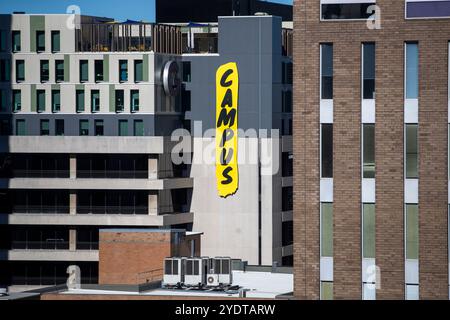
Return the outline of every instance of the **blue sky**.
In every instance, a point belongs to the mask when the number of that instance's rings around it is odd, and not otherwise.
[[[0,0],[0,13],[10,13],[14,11],[23,11],[27,13],[65,13],[68,6],[73,5],[79,6],[82,14],[115,18],[118,20],[123,20],[127,19],[136,20],[154,21],[154,0],[11,0]],[[275,2],[292,4],[292,0],[271,0],[271,2]]]

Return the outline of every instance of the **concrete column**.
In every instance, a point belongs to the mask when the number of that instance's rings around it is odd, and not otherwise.
[[[158,195],[156,194],[150,194],[149,192],[148,199],[148,214],[151,215],[158,215]]]
[[[70,191],[70,211],[69,209],[70,215],[76,215],[77,199],[77,195],[75,191]]]
[[[76,179],[76,175],[77,165],[76,155],[72,154],[70,156],[70,179]]]
[[[149,154],[148,161],[148,179],[158,179],[158,159],[152,158]]]
[[[72,251],[76,251],[76,240],[77,236],[76,231],[75,229],[70,229],[69,232],[69,250]]]

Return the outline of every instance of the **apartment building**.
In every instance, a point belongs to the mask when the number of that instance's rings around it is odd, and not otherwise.
[[[294,252],[295,296],[304,299],[449,299],[449,234],[448,230],[449,186],[449,59],[450,1],[330,0],[313,1],[305,0],[294,3],[294,121]]]
[[[186,165],[173,165],[170,155],[171,145],[169,137],[172,131],[183,126],[178,76],[181,71],[181,33],[178,27],[130,22],[116,23],[111,19],[74,15],[45,15],[14,14],[0,16],[0,60],[2,79],[0,86],[1,104],[0,182],[1,230],[0,279],[2,284],[31,286],[65,283],[67,265],[80,265],[83,282],[96,283],[98,274],[98,229],[108,227],[149,227],[190,229],[193,221],[189,206],[193,183]]]
[[[257,264],[292,265],[292,40],[292,30],[283,30],[280,18],[268,16],[221,18],[211,37],[216,37],[216,50],[192,52],[183,47],[182,28],[176,25],[151,24],[133,21],[117,22],[112,19],[74,15],[51,15],[13,14],[0,16],[0,92],[2,104],[0,115],[0,284],[13,286],[17,289],[65,283],[69,264],[80,266],[82,283],[96,283],[98,279],[98,254],[99,230],[111,228],[144,228],[179,229],[203,233],[202,252],[212,256],[225,255]],[[236,62],[239,73],[239,129],[266,129],[270,136],[241,137],[240,145],[268,140],[278,164],[274,175],[261,175],[260,162],[239,165],[239,188],[236,194],[225,199],[218,195],[214,162],[172,163],[171,151],[179,143],[170,138],[175,129],[186,129],[192,133],[193,149],[185,153],[191,160],[212,139],[202,136],[206,130],[215,128],[215,76],[218,68],[225,62]],[[194,131],[200,120],[203,129]]]

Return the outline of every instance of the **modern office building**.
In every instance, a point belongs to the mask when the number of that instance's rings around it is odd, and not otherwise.
[[[448,223],[449,193],[449,59],[450,1],[330,0],[312,1],[296,1],[294,8],[294,147],[294,251],[295,297],[306,299],[449,299],[449,242]]]
[[[292,265],[292,119],[292,97],[291,30],[282,30],[280,17],[258,16],[219,19],[217,49],[204,53],[183,53],[181,27],[129,21],[119,23],[111,19],[74,15],[49,15],[13,14],[0,16],[0,89],[1,101],[0,124],[0,284],[27,287],[65,283],[68,265],[80,265],[83,282],[94,283],[98,282],[98,254],[99,230],[110,228],[172,228],[203,233],[202,252],[214,256],[229,256],[256,264]],[[270,136],[247,138],[239,133],[239,154],[245,154],[243,145],[268,140],[280,167],[275,176],[261,174],[261,162],[239,164],[239,188],[235,195],[223,199],[218,194],[214,158],[212,163],[195,162],[210,138],[203,138],[205,129],[214,129],[216,113],[215,94],[217,69],[226,62],[235,62],[239,73],[239,129],[267,129]],[[177,142],[170,138],[175,129],[188,129],[195,137],[191,140],[194,148],[184,153],[195,163],[173,164],[171,153]],[[203,129],[195,130],[201,120]]]

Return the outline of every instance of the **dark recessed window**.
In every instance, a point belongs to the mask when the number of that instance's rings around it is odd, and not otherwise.
[[[191,62],[189,61],[184,61],[183,64],[183,81],[186,82],[191,82]]]
[[[128,121],[126,120],[119,120],[118,125],[119,123],[119,127],[118,130],[119,136],[128,136]]]
[[[124,90],[116,90],[115,93],[115,102],[116,112],[123,112],[124,110]]]
[[[405,146],[406,150],[405,154],[406,158],[405,160],[406,176],[407,179],[413,179],[418,178],[418,124],[407,124],[405,130]]]
[[[88,75],[89,71],[88,64],[88,60],[80,60],[79,64],[79,68],[80,76],[79,74],[80,80],[80,82],[88,82]]]
[[[322,44],[321,47],[321,99],[333,99],[333,44]]]
[[[444,0],[436,1],[414,1],[406,0],[406,18],[443,18],[450,17],[450,1],[442,1]]]
[[[36,31],[36,50],[39,52],[45,51],[45,31]]]
[[[138,112],[140,108],[139,90],[131,90],[130,93],[130,102],[131,112]]]
[[[104,80],[104,67],[103,60],[95,60],[95,80],[96,82],[100,82]]]
[[[363,46],[363,99],[375,99],[375,43],[364,43]]]
[[[16,122],[16,135],[18,136],[22,136],[26,135],[26,123],[24,119],[17,119]]]
[[[82,136],[88,136],[89,134],[89,121],[87,120],[80,120],[79,125],[79,135]]]
[[[25,81],[25,61],[23,60],[16,60],[16,82],[21,82]]]
[[[10,62],[11,63],[9,59],[0,59],[0,81],[3,82],[9,82],[10,80],[11,70],[10,66],[11,66]]]
[[[143,60],[135,60],[134,63],[134,72],[135,82],[139,82],[143,81]]]
[[[76,111],[79,112],[83,112],[85,109],[85,91],[83,90],[76,90]]]
[[[46,99],[45,94],[45,90],[37,90],[36,93],[37,112],[44,112],[45,110]]]
[[[375,0],[373,3],[356,3],[326,4],[322,4],[321,9],[322,13],[321,17],[323,20],[346,19],[366,19],[370,17],[373,13],[370,9],[368,12],[370,6],[375,4]]]
[[[12,34],[12,48],[13,52],[20,52],[21,50],[21,35],[20,31],[13,31]]]
[[[375,124],[364,124],[363,127],[363,178],[375,178]]]
[[[13,90],[13,112],[17,112],[21,110],[21,90],[17,89],[18,90]]]
[[[94,121],[95,135],[98,136],[103,136],[104,134],[104,124],[103,120],[96,120]]]
[[[50,134],[49,121],[50,120],[40,120],[40,135],[43,136],[48,136]]]
[[[128,61],[126,60],[119,60],[119,80],[120,82],[124,82],[128,81]]]
[[[49,60],[41,60],[40,63],[40,81],[43,82],[48,82],[49,80]]]
[[[65,135],[64,120],[62,119],[56,119],[55,122],[55,135],[58,136],[63,136]]]
[[[60,90],[52,90],[52,112],[59,112],[61,109],[61,104]]]
[[[144,136],[144,125],[142,120],[134,120],[134,136]]]
[[[91,112],[99,112],[100,110],[100,94],[99,90],[91,90]]]
[[[56,82],[63,82],[65,73],[64,72],[64,60],[55,60],[55,78]]]
[[[333,176],[333,124],[322,124],[321,141],[321,178],[332,178]]]
[[[60,50],[60,31],[51,31],[51,46],[52,52],[59,52]]]

